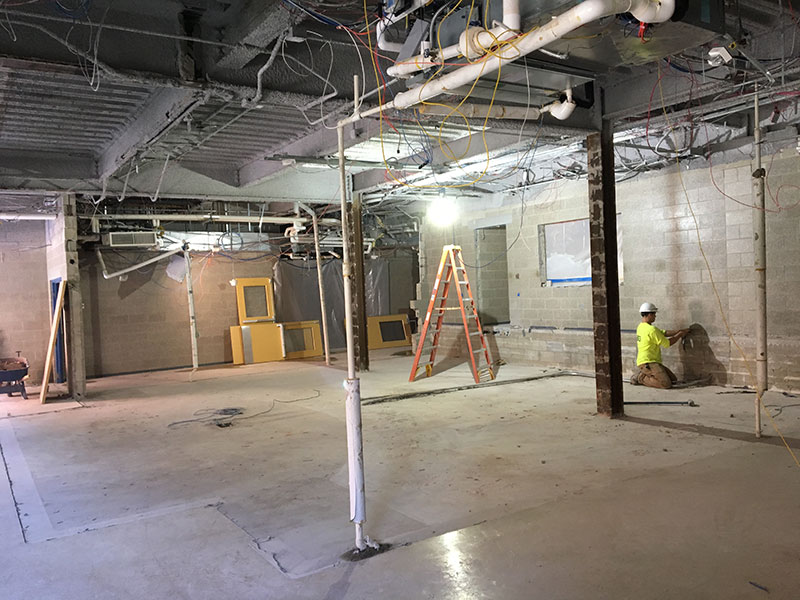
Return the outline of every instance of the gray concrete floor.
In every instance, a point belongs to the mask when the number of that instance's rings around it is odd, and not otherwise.
[[[626,386],[626,400],[694,400],[698,407],[629,406],[624,421],[595,416],[593,379],[564,377],[366,405],[363,409],[369,536],[395,546],[384,554],[354,563],[339,559],[353,544],[353,526],[349,523],[341,355],[333,368],[306,362],[164,372],[92,380],[85,405],[0,398],[0,444],[8,478],[0,474],[0,599],[230,598],[455,598],[796,598],[800,584],[800,470],[765,419],[765,438],[752,437],[753,395],[716,387],[663,391]],[[410,359],[384,351],[373,356],[372,369],[362,380],[363,397],[464,385],[472,381],[464,364],[409,385]],[[765,400],[795,453],[800,447],[800,399],[770,391]],[[543,374],[541,369],[506,365],[498,381]],[[237,407],[243,413],[224,419],[212,411]]]

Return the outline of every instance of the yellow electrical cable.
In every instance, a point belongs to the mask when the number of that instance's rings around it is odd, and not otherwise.
[[[388,174],[395,182],[403,186],[424,189],[450,188],[454,189],[468,187],[481,180],[489,168],[490,158],[485,132],[489,117],[489,112],[494,103],[500,80],[500,69],[498,69],[498,75],[490,102],[489,109],[483,125],[482,138],[487,157],[486,164],[480,175],[471,181],[466,183],[450,185],[427,185],[423,186],[406,183],[398,179],[393,173],[386,159],[383,135],[383,110],[379,110],[379,131],[382,154],[382,159]],[[371,35],[368,29],[367,34],[368,46],[378,89],[379,106],[383,106],[383,96],[381,92],[381,83],[376,60],[371,41]],[[439,68],[422,87],[444,68],[444,60]],[[441,27],[441,22],[437,32],[437,42],[441,51],[440,31]],[[462,0],[461,0],[447,13],[446,18],[460,5]],[[365,18],[368,17],[367,1],[363,3]],[[470,94],[480,77],[480,73],[470,89]],[[466,98],[459,105],[463,104]]]
[[[682,189],[684,193],[689,210],[694,221],[698,245],[709,275],[710,280],[719,308],[721,316],[730,340],[738,350],[747,370],[751,385],[756,391],[758,403],[770,419],[771,424],[792,457],[796,465],[800,468],[800,462],[778,427],[769,411],[763,402],[762,395],[752,371],[749,360],[733,334],[723,306],[721,298],[714,280],[710,263],[704,250],[700,234],[699,224],[695,213],[682,176],[680,159],[676,154],[676,163],[678,167],[678,174]],[[667,127],[672,128],[667,112],[662,88],[660,63],[658,63],[658,82],[659,94]]]

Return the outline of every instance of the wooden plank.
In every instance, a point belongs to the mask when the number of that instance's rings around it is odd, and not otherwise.
[[[62,279],[59,284],[55,309],[51,321],[51,329],[46,356],[40,395],[40,401],[42,404],[46,403],[53,358],[55,344],[63,310],[64,299],[67,282]]]

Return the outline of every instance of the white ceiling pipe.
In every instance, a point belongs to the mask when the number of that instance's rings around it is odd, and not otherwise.
[[[504,64],[509,63],[563,37],[578,28],[606,16],[629,12],[640,21],[650,23],[667,21],[674,12],[674,0],[586,0],[540,27],[529,31],[512,44],[500,49],[497,53],[478,62],[458,69],[406,92],[401,92],[396,95],[392,105],[397,109],[403,109],[466,85],[480,77],[498,70]]]
[[[398,42],[390,42],[386,39],[385,32],[387,28],[392,24],[387,18],[383,20],[379,20],[376,25],[376,30],[377,44],[379,49],[390,52],[397,53],[401,51],[403,44]]]
[[[510,29],[517,31],[521,30],[521,18],[520,13],[519,0],[503,0],[503,24]]]
[[[462,115],[468,118],[486,118],[488,113],[488,118],[495,119],[528,120],[537,120],[540,116],[540,109],[534,107],[508,106],[494,105],[489,108],[489,105],[471,104],[466,103],[456,107],[435,104],[423,105],[417,109],[420,114],[427,115],[437,115],[458,117]]]
[[[557,100],[548,105],[544,106],[541,110],[541,112],[547,112],[557,119],[562,120],[566,120],[574,111],[576,104],[573,99],[572,88],[565,90],[566,98],[564,102]]]
[[[451,58],[461,55],[474,59],[486,53],[486,49],[494,46],[503,41],[513,38],[518,34],[521,24],[519,0],[503,0],[503,22],[488,30],[478,27],[469,28],[462,33],[458,43],[444,48],[438,52],[435,59],[430,56],[418,55],[388,68],[387,73],[394,77],[405,78],[421,70],[440,65]]]
[[[47,221],[56,219],[58,215],[52,214],[38,214],[34,213],[28,214],[6,213],[0,213],[0,220],[9,221]]]
[[[236,216],[229,215],[193,214],[97,214],[91,218],[122,221],[127,220],[152,221],[154,220],[190,222],[205,222],[210,221],[228,223],[260,223],[283,224],[308,223],[311,219],[300,217]],[[339,225],[340,221],[333,219],[319,219],[319,223],[329,225]]]
[[[407,78],[416,72],[440,65],[445,61],[458,56],[462,53],[458,43],[444,48],[435,56],[416,55],[402,62],[399,62],[387,69],[387,73],[396,78]]]
[[[377,44],[379,49],[391,52],[398,53],[402,50],[403,44],[398,42],[389,42],[385,37],[385,32],[388,27],[394,23],[404,18],[416,10],[428,4],[431,0],[415,0],[410,7],[398,15],[391,14],[387,15],[376,24],[376,30]]]
[[[99,249],[96,250],[96,255],[101,268],[104,279],[109,279],[123,275],[148,265],[159,261],[169,257],[179,252],[182,252],[189,247],[183,246],[167,252],[161,253],[154,257],[121,270],[113,273],[108,273],[106,266],[101,253]]]

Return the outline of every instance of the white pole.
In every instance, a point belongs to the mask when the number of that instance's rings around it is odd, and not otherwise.
[[[192,265],[190,254],[188,250],[188,246],[184,246],[183,250],[186,263],[186,272],[185,276],[187,291],[189,312],[192,354],[192,358],[193,372],[198,369],[198,346],[197,339],[198,337],[196,319],[191,269]]]
[[[323,282],[322,263],[319,240],[318,221],[316,213],[313,209],[302,203],[298,203],[299,207],[312,215],[312,224],[314,231],[314,239],[319,292],[322,330],[326,365],[330,366],[330,357],[328,328],[326,304]]]
[[[762,397],[768,386],[767,364],[767,306],[766,283],[766,219],[764,185],[764,176],[762,164],[761,135],[758,85],[756,84],[754,100],[754,134],[755,166],[752,183],[756,209],[754,213],[754,229],[755,251],[754,263],[757,288],[756,293],[757,308],[756,313],[756,354],[757,384],[755,404],[755,437],[761,437],[761,405]]]
[[[338,152],[340,180],[341,215],[343,246],[344,303],[348,372],[344,385],[346,392],[346,421],[348,454],[350,505],[350,519],[355,525],[355,544],[359,551],[366,549],[368,541],[362,529],[366,519],[361,411],[360,396],[360,380],[356,377],[352,312],[351,269],[350,249],[348,243],[347,184],[344,149],[344,126],[346,119],[337,126]],[[355,105],[357,113],[359,94],[359,77],[354,75]]]

